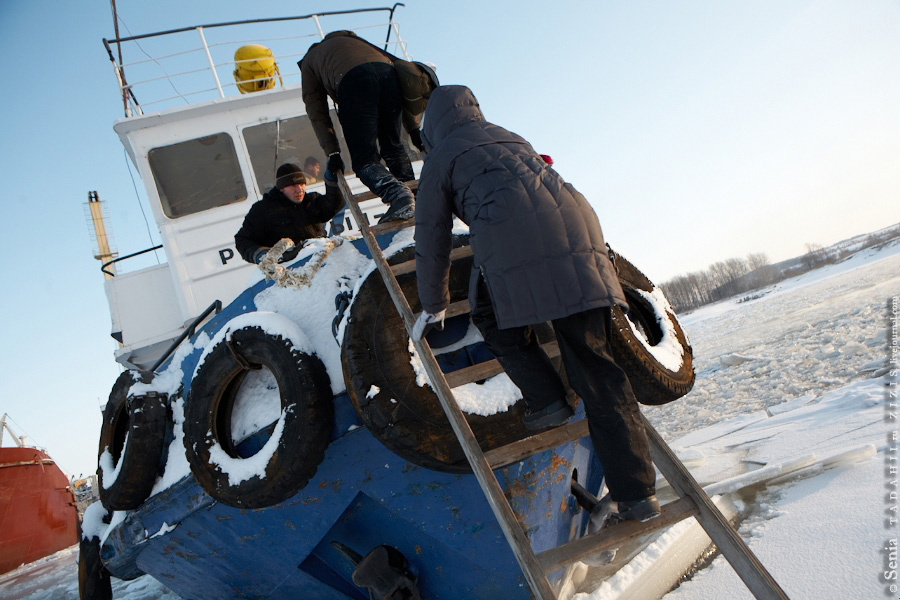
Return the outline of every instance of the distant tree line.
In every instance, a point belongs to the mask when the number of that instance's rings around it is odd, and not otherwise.
[[[744,258],[732,258],[712,264],[706,270],[680,275],[659,285],[676,312],[686,312],[704,305],[747,293],[821,267],[838,262],[861,250],[882,244],[900,236],[900,226],[891,228],[867,235],[857,243],[846,245],[837,244],[829,248],[823,248],[820,244],[810,243],[805,245],[806,253],[796,259],[775,265],[771,265],[766,253],[753,253]],[[751,300],[752,294],[740,300]]]
[[[660,286],[676,312],[682,312],[694,309],[709,303],[715,302],[774,283],[778,275],[778,268],[771,265],[765,253],[753,253],[744,258],[732,258],[712,264],[705,270],[693,272],[673,278]]]

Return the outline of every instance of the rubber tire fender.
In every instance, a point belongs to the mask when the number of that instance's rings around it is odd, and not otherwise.
[[[87,540],[83,534],[80,515],[77,524],[77,531],[79,543],[78,566],[78,578],[79,600],[113,600],[110,575],[103,564],[101,558],[100,540],[96,535]],[[112,515],[108,511],[107,516]]]
[[[410,341],[404,325],[378,272],[374,270],[359,288],[348,313],[342,344],[342,365],[349,397],[358,414],[372,435],[395,454],[416,465],[448,473],[470,473],[471,468],[435,393],[429,385],[419,386],[408,352]],[[517,402],[506,411],[488,416],[466,414],[466,419],[484,452],[533,435],[522,423],[524,413],[523,402]],[[452,261],[448,287],[451,303],[467,299],[473,258],[467,257]],[[413,311],[420,310],[415,272],[399,275],[397,279]],[[414,259],[414,247],[407,247],[389,258],[390,265]],[[453,241],[454,247],[467,245],[468,236],[458,234]]]
[[[638,292],[652,293],[657,287],[631,263],[620,255],[613,253],[613,260],[629,306],[628,314],[617,306],[612,308],[612,328],[610,343],[613,355],[617,363],[627,374],[638,402],[645,405],[662,405],[684,396],[692,389],[695,379],[692,361],[692,349],[683,330],[674,313],[667,309],[664,315],[658,315],[649,301]],[[670,370],[654,357],[647,345],[654,346],[662,339],[662,326],[659,321],[660,317],[668,321],[664,324],[673,331],[677,342],[682,347],[682,363],[677,371]],[[629,324],[629,320],[646,334],[647,341],[640,339]]]
[[[289,338],[268,333],[255,324],[235,328],[210,350],[191,383],[185,409],[184,442],[190,468],[199,485],[214,499],[229,506],[241,508],[264,508],[288,500],[307,484],[321,462],[329,442],[333,420],[333,397],[329,378],[322,362],[317,356],[297,350]],[[248,370],[241,365],[242,360],[252,367],[265,367],[273,373],[278,386],[284,424],[275,452],[262,472],[238,483],[230,483],[228,474],[211,460],[211,450],[218,444],[232,459],[241,460],[232,441],[231,418],[238,392]],[[295,328],[295,324],[285,317],[279,317]],[[278,317],[269,312],[267,318]]]
[[[166,460],[166,430],[169,419],[168,399],[165,394],[151,393],[137,396],[130,394],[131,387],[137,382],[150,383],[154,373],[129,370],[122,373],[115,382],[103,413],[98,453],[98,477],[100,501],[109,510],[132,510],[137,508],[147,499]],[[105,474],[100,458],[108,448],[112,456],[114,468],[119,471],[114,480],[107,485],[110,474]]]

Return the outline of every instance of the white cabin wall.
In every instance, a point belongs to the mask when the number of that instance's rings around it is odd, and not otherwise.
[[[244,289],[254,267],[243,261],[235,248],[233,237],[250,207],[265,191],[258,188],[241,131],[243,127],[303,114],[304,109],[299,87],[225,99],[164,113],[122,120],[116,123],[115,128],[130,154],[135,157],[154,220],[157,225],[168,263],[177,314],[180,325],[189,323],[216,299],[227,305]],[[248,198],[240,202],[173,219],[163,213],[158,192],[149,165],[148,154],[154,148],[177,143],[220,132],[228,133],[233,140]]]

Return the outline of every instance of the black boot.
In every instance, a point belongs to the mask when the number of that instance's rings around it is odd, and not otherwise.
[[[643,522],[659,516],[660,512],[660,506],[655,494],[642,499],[630,501],[618,501],[618,511],[619,517],[623,520],[637,520]]]
[[[409,219],[414,217],[415,213],[415,204],[413,194],[407,188],[407,194],[399,194],[396,198],[391,201],[387,211],[381,217],[378,222],[383,223]]]
[[[414,196],[407,186],[402,183],[395,177],[380,163],[372,163],[357,170],[356,174],[367,187],[381,198],[383,202],[390,205],[386,213],[379,219],[379,223],[397,220],[404,220],[414,216]]]

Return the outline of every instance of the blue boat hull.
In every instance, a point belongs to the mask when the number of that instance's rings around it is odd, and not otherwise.
[[[245,597],[272,598],[369,598],[351,579],[353,565],[330,545],[335,540],[364,555],[381,543],[396,547],[407,557],[424,598],[530,598],[529,588],[474,476],[449,474],[417,467],[392,454],[364,428],[355,429],[332,442],[311,483],[289,501],[266,509],[242,510],[215,502],[189,477],[150,499],[115,529],[103,548],[104,563],[115,577],[130,578],[146,572],[186,599]],[[571,497],[568,483],[575,472],[581,483],[599,485],[600,470],[586,439],[541,454],[498,471],[498,477],[536,552],[561,544],[583,532],[584,516]],[[350,404],[343,394],[337,404]]]
[[[399,549],[408,560],[422,596],[430,599],[489,598],[531,598],[527,583],[477,481],[473,474],[452,474],[416,466],[390,451],[364,427],[346,392],[334,397],[334,425],[325,457],[307,486],[286,502],[263,509],[238,509],[215,501],[197,483],[192,475],[150,498],[112,529],[102,549],[103,563],[112,575],[126,580],[148,573],[185,599],[260,598],[368,598],[367,592],[352,583],[353,564],[330,544],[334,540],[363,555],[383,543]],[[588,489],[599,489],[603,473],[587,438],[537,455],[497,471],[499,481],[536,553],[579,537],[587,522],[569,490],[573,476]],[[210,336],[236,315],[255,310],[255,296],[272,283],[261,282],[249,288],[200,330]],[[181,359],[183,395],[187,397],[200,352],[200,347]],[[353,241],[359,251],[367,255],[365,247]],[[584,418],[580,405],[574,419]],[[561,577],[560,571],[550,576],[551,582]]]

